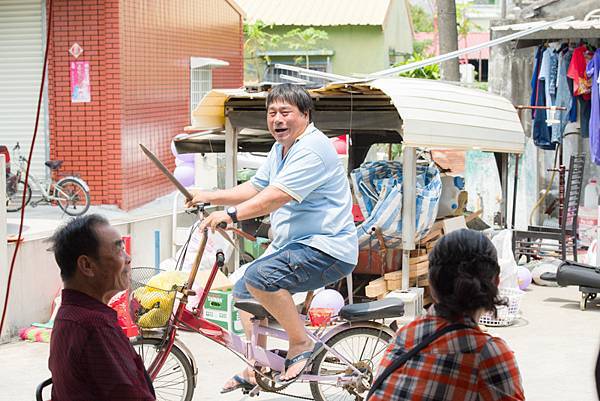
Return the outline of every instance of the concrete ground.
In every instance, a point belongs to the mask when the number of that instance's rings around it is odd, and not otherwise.
[[[515,352],[522,374],[527,399],[535,401],[593,401],[598,399],[595,393],[593,371],[600,341],[600,302],[593,301],[586,311],[579,311],[580,296],[576,287],[555,288],[532,286],[523,299],[521,318],[512,326],[504,328],[490,328],[489,332],[506,340]],[[0,345],[0,401],[28,401],[33,399],[35,386],[49,376],[47,368],[48,344],[19,342]],[[214,343],[196,334],[183,333],[182,338],[195,355],[200,371],[194,401],[250,399],[238,392],[222,395],[218,394],[220,387],[241,365],[237,357]],[[296,384],[288,388],[290,393],[309,396],[308,384]],[[289,398],[279,395],[261,393],[259,400],[284,400]]]

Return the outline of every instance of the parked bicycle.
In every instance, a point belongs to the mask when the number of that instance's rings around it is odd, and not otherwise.
[[[72,175],[62,177],[56,182],[54,178],[64,161],[59,160],[49,160],[44,163],[51,170],[50,179],[40,180],[30,173],[27,185],[25,187],[25,174],[27,165],[29,161],[21,155],[19,142],[13,148],[13,158],[18,168],[7,176],[7,211],[12,212],[19,211],[22,207],[22,198],[25,191],[25,205],[31,204],[32,208],[42,203],[57,204],[67,214],[71,216],[83,215],[90,208],[90,196],[88,184],[79,177]],[[40,192],[40,198],[32,201],[32,186]]]
[[[158,400],[191,400],[196,383],[196,376],[203,373],[202,366],[198,366],[193,355],[177,336],[178,329],[184,329],[195,332],[225,347],[236,355],[255,371],[257,385],[251,389],[242,389],[245,394],[256,395],[261,391],[280,393],[290,384],[276,381],[276,375],[284,370],[285,351],[276,349],[264,349],[258,345],[257,340],[260,335],[287,341],[287,334],[283,330],[259,325],[260,320],[271,317],[262,305],[252,300],[237,301],[234,306],[253,315],[253,334],[248,341],[203,318],[203,308],[217,272],[225,263],[223,251],[217,251],[215,261],[206,284],[196,305],[188,305],[188,298],[197,294],[192,290],[207,241],[206,231],[202,236],[197,256],[186,282],[167,291],[156,288],[148,288],[147,279],[157,273],[153,268],[132,269],[132,288],[134,295],[139,288],[151,290],[144,292],[144,301],[140,303],[132,296],[132,314],[138,322],[150,312],[166,307],[168,311],[160,322],[154,319],[150,329],[142,328],[142,335],[131,341],[142,358],[153,383]],[[369,390],[377,367],[394,333],[388,326],[375,320],[402,316],[404,311],[403,303],[395,298],[378,301],[343,306],[336,317],[327,317],[317,327],[305,326],[306,332],[319,350],[309,370],[298,378],[296,382],[308,382],[314,399],[320,401],[343,400],[363,401]],[[200,215],[205,205],[199,205],[198,210]]]

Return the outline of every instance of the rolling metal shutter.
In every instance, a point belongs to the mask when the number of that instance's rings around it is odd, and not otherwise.
[[[32,138],[42,69],[45,35],[45,0],[0,0],[0,143],[8,146],[11,153],[11,162],[14,161],[12,148],[17,141],[21,144],[21,151],[25,158],[28,154]],[[32,160],[31,171],[37,178],[42,179],[47,175],[44,163],[48,155],[46,100],[44,99],[38,132]]]

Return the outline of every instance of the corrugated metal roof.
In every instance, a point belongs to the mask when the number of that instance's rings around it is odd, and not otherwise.
[[[578,20],[574,20],[564,23],[558,24],[546,29],[545,31],[561,31],[563,32],[567,30],[579,30],[600,29],[600,20],[592,20],[586,21]],[[520,31],[539,26],[547,21],[537,21],[524,23],[491,27],[492,31],[504,31],[513,32]]]
[[[383,25],[392,0],[269,0],[237,0],[237,2],[245,12],[247,21],[252,22],[259,20],[267,24],[280,25],[309,26],[367,25]]]
[[[487,92],[462,87],[437,81],[405,78],[384,78],[366,82],[355,82],[351,84],[333,83],[323,88],[311,91],[313,96],[321,99],[329,97],[339,99],[352,92],[353,98],[374,96],[378,97],[387,96],[396,109],[402,121],[402,130],[403,143],[409,146],[455,149],[474,149],[510,153],[522,153],[524,148],[524,134],[517,112],[508,99]],[[194,128],[198,130],[224,126],[225,105],[236,99],[256,100],[256,106],[264,105],[265,93],[249,93],[238,90],[212,90],[201,102],[193,113],[196,124]],[[238,142],[243,149],[243,140],[251,141],[256,144],[258,140],[265,144],[267,151],[269,144],[274,143],[267,131],[262,133],[253,131],[250,135],[243,134],[238,137]],[[207,137],[197,137],[190,142],[201,143],[215,141],[224,141],[224,135],[212,134]],[[347,95],[348,107],[353,100]]]

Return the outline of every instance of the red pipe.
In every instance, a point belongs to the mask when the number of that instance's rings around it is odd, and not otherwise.
[[[47,67],[52,19],[52,0],[48,0],[48,17],[46,41],[46,46],[40,88],[39,92],[37,110],[35,124],[32,141],[30,147],[28,161],[25,176],[24,188],[27,188],[30,168],[32,157],[38,129],[41,109],[45,79]],[[19,229],[15,246],[15,250],[11,262],[6,288],[6,292],[3,309],[2,316],[0,320],[0,336],[2,332],[6,315],[10,291],[11,282],[17,255],[21,244],[25,210],[25,202],[27,191],[23,190],[22,205],[20,219]],[[0,205],[0,207],[5,207],[4,205]]]

